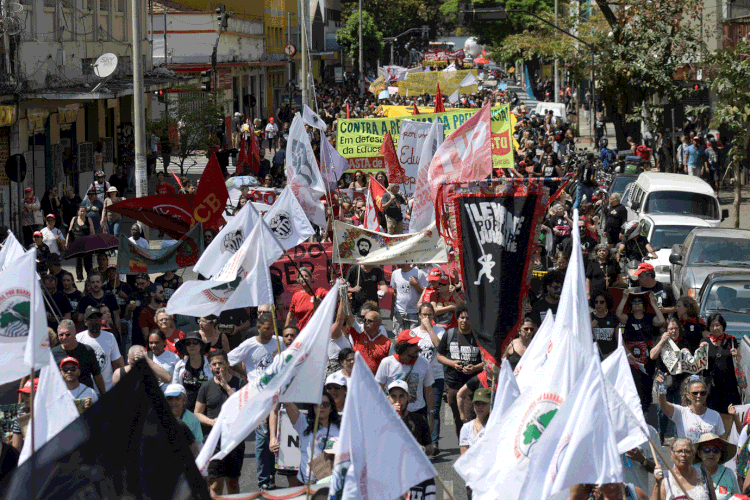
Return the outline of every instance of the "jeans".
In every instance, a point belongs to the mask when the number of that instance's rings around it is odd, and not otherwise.
[[[255,450],[258,486],[267,485],[274,481],[275,467],[275,458],[269,449],[269,429],[267,423],[262,423],[255,431]]]
[[[576,193],[576,197],[574,205],[574,208],[580,208],[580,205],[583,201],[583,197],[586,196],[586,202],[591,203],[594,189],[593,186],[587,186],[579,183],[577,187]]]
[[[394,320],[395,330],[396,334],[397,334],[406,329],[413,329],[419,326],[419,321],[417,313],[402,313],[394,309]]]
[[[442,398],[445,387],[445,381],[443,377],[439,379],[435,379],[433,385],[434,402],[433,413],[433,428],[431,436],[431,440],[433,445],[438,449],[438,443],[440,436],[440,412],[442,404]]]
[[[114,236],[119,237],[120,230],[122,219],[119,219],[115,221],[106,221],[107,226],[107,230],[109,234]]]

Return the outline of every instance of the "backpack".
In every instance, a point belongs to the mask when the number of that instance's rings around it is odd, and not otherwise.
[[[708,164],[711,170],[715,170],[718,166],[718,155],[715,149],[711,148],[706,149],[706,153]]]

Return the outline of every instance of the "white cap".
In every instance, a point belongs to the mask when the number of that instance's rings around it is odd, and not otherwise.
[[[347,387],[347,379],[340,370],[336,372],[331,374],[327,377],[325,381],[325,385],[332,384],[338,385],[343,387]]]
[[[166,387],[164,392],[165,396],[177,396],[181,394],[186,396],[186,390],[183,385],[177,384],[170,384],[166,386]]]
[[[394,381],[390,383],[387,387],[387,391],[389,392],[394,388],[399,388],[406,392],[408,395],[409,391],[409,390],[407,382],[403,380],[394,380]]]

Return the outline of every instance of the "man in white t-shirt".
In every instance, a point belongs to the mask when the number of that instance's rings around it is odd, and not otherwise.
[[[421,339],[412,330],[404,330],[398,336],[394,354],[383,359],[378,367],[375,377],[376,381],[384,388],[396,380],[403,380],[408,384],[409,392],[408,412],[420,414],[426,417],[431,431],[433,424],[433,414],[431,410],[434,406],[432,386],[434,382],[432,371],[427,361],[419,355],[420,350],[418,344]]]
[[[416,328],[419,324],[419,320],[417,312],[417,307],[419,299],[424,289],[427,285],[427,276],[424,272],[410,264],[402,264],[397,270],[393,271],[390,285],[393,289],[396,297],[394,303],[394,329],[397,331]]]
[[[84,314],[84,320],[88,330],[80,332],[76,336],[76,340],[81,343],[89,346],[94,350],[105,384],[105,388],[107,391],[111,389],[113,384],[112,379],[113,371],[118,368],[125,366],[124,361],[118,347],[117,342],[113,334],[109,332],[101,330],[102,320],[102,315],[100,309],[93,307],[88,307]]]
[[[230,366],[237,372],[247,376],[248,380],[252,380],[255,376],[269,366],[278,352],[277,342],[273,339],[274,335],[273,319],[270,313],[261,313],[258,319],[256,327],[259,334],[244,341],[229,353],[228,357]]]
[[[436,354],[436,350],[445,332],[444,328],[432,325],[434,314],[434,309],[431,303],[427,302],[421,305],[419,309],[419,315],[420,325],[416,328],[412,330],[420,339],[418,345],[420,350],[419,355],[429,363],[434,379],[433,387],[434,401],[434,406],[432,410],[434,421],[431,436],[435,455],[439,454],[439,447],[438,443],[440,435],[440,413],[443,393],[445,389],[445,377],[443,365],[438,362]]]
[[[56,227],[50,229],[46,226],[41,230],[43,241],[48,247],[51,253],[57,254],[61,254],[60,249],[64,247],[65,243],[65,238],[62,233],[61,230]],[[56,221],[56,216],[53,214],[47,214],[44,220],[52,220]]]
[[[79,363],[77,359],[69,356],[63,359],[60,363],[60,368],[62,377],[66,384],[68,390],[76,402],[79,413],[88,408],[99,399],[93,389],[81,383],[79,379],[81,373]]]

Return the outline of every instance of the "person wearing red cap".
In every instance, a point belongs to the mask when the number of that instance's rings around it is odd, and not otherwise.
[[[40,201],[33,193],[33,189],[30,187],[26,187],[24,191],[24,195],[21,218],[24,246],[29,247],[33,242],[33,233],[37,230],[38,226],[35,220],[35,212],[39,211],[41,207]]]
[[[50,249],[43,241],[43,235],[41,231],[33,231],[33,243],[29,246],[29,250],[35,248],[37,252],[36,254],[37,272],[40,274],[45,274],[47,270],[47,260],[50,253]]]
[[[42,240],[48,247],[51,253],[61,254],[61,250],[65,248],[65,239],[62,232],[56,227],[57,219],[56,214],[48,213],[45,218],[45,227],[41,229]]]
[[[420,349],[419,344],[421,337],[411,330],[404,330],[398,335],[394,354],[385,358],[380,364],[374,378],[385,389],[392,381],[401,380],[406,382],[409,388],[408,411],[412,413],[416,413],[426,417],[431,431],[433,426],[433,414],[432,410],[434,406],[433,393],[434,376],[427,360],[419,355]]]
[[[18,414],[17,418],[12,425],[12,431],[11,446],[19,452],[22,450],[25,437],[28,431],[28,427],[30,420],[31,388],[31,380],[27,380],[23,386],[16,391],[20,397],[20,402],[24,407]],[[39,378],[34,378],[34,391],[38,389]]]
[[[81,372],[79,363],[77,359],[73,357],[66,357],[61,361],[59,365],[62,377],[70,393],[75,401],[79,414],[96,402],[98,398],[94,390],[86,385],[80,383],[79,379]]]
[[[276,137],[279,131],[278,126],[274,123],[274,119],[272,116],[265,128],[266,137],[268,140],[268,147],[269,151],[273,150],[274,153],[277,149],[277,142]]]
[[[660,310],[664,316],[675,313],[676,300],[670,287],[666,287],[655,279],[655,268],[649,263],[643,261],[638,267],[634,274],[638,278],[639,286],[634,289],[634,293],[653,292],[655,298]]]
[[[450,281],[447,275],[442,272],[439,268],[433,268],[428,275],[428,288],[424,290],[419,306],[423,303],[428,302],[433,305],[435,315],[434,320],[434,325],[447,329],[457,327],[457,318],[455,314],[456,309],[464,303],[459,293],[451,289]]]

